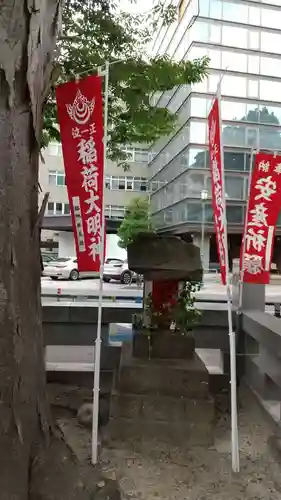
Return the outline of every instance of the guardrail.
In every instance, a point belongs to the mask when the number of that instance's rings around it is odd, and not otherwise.
[[[57,302],[67,303],[71,302],[76,303],[94,302],[94,303],[98,302],[99,298],[98,294],[77,295],[58,292],[59,293],[42,293],[40,298],[53,300]],[[103,295],[103,305],[110,305],[114,303],[129,303],[136,304],[141,308],[143,302],[141,296],[117,295]],[[227,306],[226,299],[217,299],[197,297],[195,305],[200,309],[200,305],[207,305],[212,307],[216,310],[215,306],[217,305],[221,306],[225,305],[225,310]],[[265,304],[265,312],[272,314],[277,318],[281,318],[281,303],[277,303],[269,300]],[[223,306],[218,309],[224,310]]]
[[[57,302],[63,301],[66,302],[85,302],[89,301],[98,302],[99,298],[98,294],[93,295],[86,294],[88,295],[83,295],[67,294],[59,292],[55,293],[42,293],[41,296],[42,299],[56,299]],[[117,302],[131,302],[135,303],[142,304],[142,297],[135,296],[119,295],[103,295],[103,302],[110,302],[108,303]]]

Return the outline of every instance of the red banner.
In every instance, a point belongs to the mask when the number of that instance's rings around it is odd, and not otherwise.
[[[221,278],[222,284],[226,285],[226,276],[228,263],[227,240],[226,213],[226,209],[224,183],[224,174],[222,165],[221,150],[220,125],[219,112],[219,103],[217,97],[214,102],[208,117],[209,145],[212,193],[212,203],[214,215],[214,221],[217,244],[220,266]]]
[[[275,231],[276,226],[281,204],[281,156],[274,156],[271,154],[257,153],[255,163],[252,175],[248,205],[248,211],[246,215],[244,235],[245,235],[245,241],[242,247],[242,254],[244,252],[243,281],[247,283],[268,284],[270,280],[270,273]],[[242,266],[242,257],[240,263],[240,269]]]
[[[57,87],[56,94],[61,137],[67,187],[73,227],[79,271],[100,271],[101,234],[103,216],[102,209],[104,169],[103,160],[103,124],[102,101],[102,79],[98,76],[91,76],[81,80],[68,82]]]

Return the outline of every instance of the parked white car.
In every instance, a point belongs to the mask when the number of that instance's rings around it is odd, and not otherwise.
[[[81,278],[95,278],[99,277],[99,272],[80,272],[80,274],[78,270],[77,257],[62,257],[52,261],[48,262],[44,267],[43,276],[51,277],[53,280],[62,279],[69,279],[73,281],[77,281]]]
[[[120,259],[107,259],[104,266],[104,272],[103,279],[105,282],[109,282],[113,280],[119,281],[124,284],[129,284],[133,280],[135,280],[136,276],[135,272],[130,271],[128,267],[128,260],[123,261]]]

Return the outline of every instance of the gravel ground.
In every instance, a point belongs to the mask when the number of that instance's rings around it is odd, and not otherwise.
[[[275,455],[271,454],[268,444],[268,440],[276,431],[248,390],[243,388],[240,393],[239,428],[240,454],[240,473],[234,475],[231,471],[229,416],[218,416],[215,429],[215,446],[209,449],[202,448],[192,449],[182,457],[174,449],[165,455],[157,453],[157,447],[154,442],[142,455],[125,448],[119,449],[102,449],[101,466],[106,476],[117,479],[120,486],[122,499],[143,500],[281,500],[281,470]]]

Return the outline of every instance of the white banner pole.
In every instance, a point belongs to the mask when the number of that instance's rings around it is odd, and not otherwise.
[[[232,304],[230,286],[229,261],[228,252],[228,242],[227,223],[226,210],[225,187],[224,155],[224,151],[222,137],[221,103],[221,85],[222,77],[218,85],[217,94],[219,113],[220,143],[221,167],[224,208],[225,246],[225,258],[226,280],[227,303],[230,350],[230,373],[231,395],[231,439],[232,461],[232,469],[235,473],[239,472],[240,467],[239,464],[239,454],[238,431],[237,402],[237,389],[236,366],[236,336],[233,329],[232,314]]]
[[[104,263],[105,257],[104,253],[106,236],[105,233],[105,174],[107,155],[108,120],[108,102],[109,80],[109,62],[106,62],[104,75],[105,79],[104,94],[104,134],[103,145],[104,149],[103,154],[103,188],[102,211],[101,237],[100,260],[100,269],[99,292],[98,309],[97,332],[95,344],[94,363],[94,376],[93,399],[92,437],[92,463],[93,465],[97,464],[98,458],[98,431],[99,409],[100,379],[101,338],[102,311],[103,301],[103,283]]]
[[[249,206],[250,193],[253,169],[253,164],[254,154],[258,152],[253,149],[251,150],[250,161],[249,171],[248,184],[248,189],[245,215],[243,235],[242,246],[242,256],[241,269],[239,283],[239,295],[238,314],[241,314],[242,303],[243,289],[243,284],[245,268],[245,261],[244,256],[246,248],[246,243],[247,221]]]

